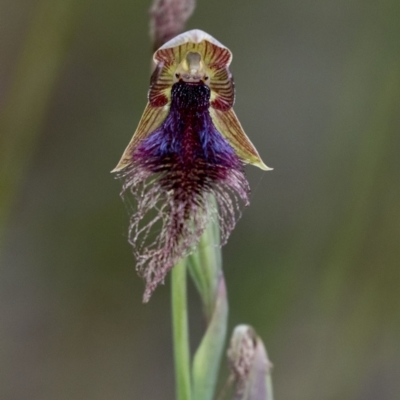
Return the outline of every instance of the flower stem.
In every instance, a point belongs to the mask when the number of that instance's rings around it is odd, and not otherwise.
[[[171,285],[172,291],[171,295],[172,301],[172,315],[173,331],[174,353],[175,365],[176,387],[176,400],[191,400],[190,355],[188,325],[187,294],[186,259],[183,259],[176,264],[172,270],[171,275],[172,284]]]

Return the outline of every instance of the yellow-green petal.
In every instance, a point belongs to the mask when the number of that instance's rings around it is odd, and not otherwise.
[[[131,163],[131,157],[134,149],[139,143],[139,142],[145,138],[156,129],[160,126],[165,119],[169,111],[169,106],[155,107],[148,103],[141,118],[138,126],[130,142],[126,148],[119,162],[112,172],[116,172],[120,171],[126,167]]]
[[[228,141],[235,150],[240,159],[245,163],[251,164],[258,167],[263,170],[273,170],[265,165],[254,146],[245,133],[233,109],[226,111],[218,110],[211,107],[210,110],[210,114],[214,124],[217,129]]]

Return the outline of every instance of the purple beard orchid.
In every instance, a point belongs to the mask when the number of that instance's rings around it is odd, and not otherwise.
[[[147,283],[143,301],[147,302],[158,284],[163,282],[169,270],[182,258],[194,250],[204,230],[213,219],[218,220],[221,232],[221,244],[225,243],[235,224],[240,211],[240,204],[248,205],[249,186],[243,171],[243,164],[251,163],[265,170],[269,169],[262,161],[254,147],[245,134],[232,108],[235,96],[233,80],[228,69],[232,56],[229,50],[209,35],[199,30],[192,30],[176,37],[157,50],[154,56],[155,67],[149,92],[149,100],[136,132],[114,171],[124,180],[122,196],[130,192],[134,197],[138,206],[131,215],[129,237],[137,262],[137,270]]]

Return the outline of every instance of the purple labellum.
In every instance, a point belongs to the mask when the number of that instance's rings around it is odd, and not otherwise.
[[[188,83],[181,80],[172,86],[170,110],[162,125],[139,143],[132,155],[130,166],[121,173],[124,179],[124,192],[128,191],[133,194],[138,204],[136,212],[132,215],[130,223],[130,242],[133,246],[139,272],[147,282],[143,301],[147,301],[158,284],[162,282],[168,272],[180,258],[190,253],[199,240],[206,226],[214,218],[218,218],[220,224],[222,243],[226,241],[237,220],[240,200],[247,206],[249,187],[243,172],[242,163],[231,146],[215,127],[209,114],[210,100],[210,88],[202,82]],[[152,241],[149,236],[158,225],[157,235]],[[214,206],[211,196],[216,199],[218,210]]]

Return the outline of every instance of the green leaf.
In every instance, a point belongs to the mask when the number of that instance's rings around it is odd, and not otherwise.
[[[219,368],[225,341],[227,328],[228,306],[224,279],[221,273],[220,276],[216,301],[214,311],[204,336],[197,351],[194,356],[192,373],[193,381],[193,400],[213,400],[217,381]]]
[[[207,323],[206,331],[198,348],[194,356],[192,370],[192,400],[213,400],[222,354],[224,347],[227,332],[228,304],[225,283],[222,270],[221,255],[221,250],[219,244],[219,226],[217,222],[212,222],[204,233],[201,239],[196,252],[189,257],[189,271],[202,300],[203,308]],[[210,204],[210,207],[215,206],[215,202]]]
[[[217,296],[219,281],[222,274],[222,263],[221,250],[219,244],[219,228],[217,223],[212,222],[205,231],[202,236],[195,252],[189,256],[189,272],[198,291],[202,300],[203,308],[207,321],[211,320],[214,310]]]

